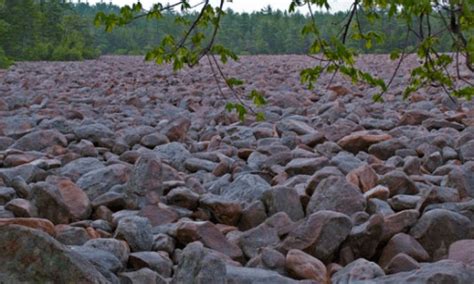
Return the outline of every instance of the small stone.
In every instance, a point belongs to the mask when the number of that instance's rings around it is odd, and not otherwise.
[[[213,218],[219,223],[233,226],[237,225],[239,221],[242,214],[242,208],[240,203],[233,201],[229,200],[224,197],[210,194],[206,194],[201,196],[200,203],[200,207],[210,211]],[[255,220],[258,220],[258,217],[254,215]],[[267,216],[265,215],[262,219],[263,219]]]
[[[411,209],[413,210],[405,210],[389,215],[384,216],[384,231],[382,241],[386,241],[396,234],[401,232],[405,232],[411,228],[418,220],[420,214],[417,210]]]
[[[317,283],[323,284],[328,282],[328,277],[326,268],[324,264],[319,260],[299,250],[293,249],[288,252],[286,259],[286,267],[290,274],[294,277],[298,279],[308,279],[313,280]]]
[[[396,211],[408,210],[409,209],[414,209],[416,208],[418,203],[422,200],[420,196],[408,195],[400,194],[394,196],[388,200],[388,202],[392,208]]]
[[[379,185],[372,188],[364,193],[364,196],[367,200],[375,198],[382,200],[387,200],[389,196],[390,192],[388,188],[384,186]]]
[[[38,213],[36,207],[29,201],[25,199],[23,199],[17,198],[10,201],[5,205],[5,209],[11,211],[17,217],[37,217]]]
[[[398,233],[390,239],[386,246],[384,247],[382,252],[378,263],[382,268],[386,269],[386,268],[394,257],[399,254],[402,253],[411,257],[418,261],[423,262],[429,261],[430,257],[428,253],[421,245],[416,239],[409,235],[404,233]]]
[[[390,197],[398,194],[418,194],[418,189],[412,180],[403,172],[399,170],[394,170],[382,176],[378,183],[379,184],[387,187],[390,191]]]
[[[75,227],[67,225],[57,225],[55,228],[56,235],[56,239],[62,243],[66,245],[82,245],[87,242],[90,238],[87,232],[84,228],[79,227]]]
[[[456,241],[469,238],[470,234],[469,229],[471,225],[471,221],[466,217],[458,213],[442,209],[435,209],[424,213],[412,229],[411,227],[410,234],[419,241],[421,245],[425,248],[433,259],[434,260],[438,260],[445,257],[448,253],[449,246]]]
[[[377,183],[378,179],[378,177],[375,171],[368,165],[364,165],[352,171],[346,176],[347,181],[353,184],[358,187],[361,191],[365,193],[366,192],[370,189],[375,187]]]
[[[119,222],[118,220],[118,225],[114,234],[114,238],[124,240],[128,243],[132,252],[141,251],[150,251],[153,243],[152,228],[147,218],[140,217],[136,216],[123,217]]]
[[[222,253],[228,256],[233,259],[241,258],[243,252],[236,246],[230,243],[220,231],[216,227],[216,226],[209,222],[197,222],[185,221],[178,224],[176,230],[176,239],[182,244],[187,244],[196,241],[201,241],[207,248],[213,249]]]
[[[410,271],[415,270],[420,268],[421,266],[416,260],[409,256],[403,253],[399,253],[401,254],[398,254],[394,257],[392,259],[388,264],[385,269],[386,274],[397,274],[395,273]]]
[[[154,271],[150,269],[146,268],[143,268],[138,270],[130,272],[122,272],[118,274],[120,282],[121,283],[125,284],[146,283],[166,284],[169,282],[164,279],[164,278]]]
[[[331,279],[333,283],[341,283],[366,282],[385,275],[384,271],[375,263],[361,258],[352,262],[334,274]]]
[[[158,235],[154,235],[152,249],[154,251],[164,251],[171,255],[175,249],[176,248],[176,244],[175,239],[166,234],[156,234]]]
[[[101,238],[99,239],[92,239],[87,241],[84,246],[92,248],[109,252],[122,262],[121,263],[125,265],[128,260],[130,253],[130,248],[126,241],[109,238]]]
[[[356,212],[365,210],[366,205],[366,201],[363,195],[358,188],[348,182],[342,177],[332,176],[321,181],[314,192],[306,209],[308,215],[321,210],[330,210],[339,212],[350,215]],[[327,198],[329,196],[332,198]]]
[[[304,213],[302,205],[300,199],[296,190],[290,187],[278,186],[264,193],[263,200],[266,206],[268,213],[270,216],[279,212],[283,212],[287,213],[290,218],[294,221],[304,218]]]
[[[164,277],[171,277],[173,263],[168,257],[161,253],[149,251],[147,252],[138,252],[130,254],[128,262],[131,267],[136,270],[143,268],[148,268],[158,273]]]
[[[392,136],[382,133],[375,131],[359,131],[350,134],[341,139],[337,142],[339,146],[348,151],[356,154],[360,151],[364,151],[367,152],[369,147],[374,144],[384,141],[392,139]]]
[[[255,201],[243,209],[239,223],[239,228],[243,231],[245,231],[255,227],[262,223],[266,220],[267,216],[264,204],[260,201]]]
[[[169,206],[170,205],[178,206],[184,208],[188,209],[193,210],[198,206],[199,196],[199,195],[188,188],[186,187],[177,187],[173,189],[166,195]]]
[[[436,152],[435,152],[426,157],[423,162],[423,167],[430,172],[434,172],[436,169],[442,165],[443,165],[443,158],[440,152],[438,151]]]
[[[328,165],[329,162],[327,158],[323,157],[317,158],[300,158],[294,159],[287,164],[285,168],[286,173],[290,176],[299,175],[297,174],[308,175],[312,175],[317,171]]]
[[[294,229],[290,231],[288,235],[280,246],[284,251],[288,251],[292,249],[299,249],[325,262],[331,261],[336,251],[349,234],[352,227],[352,223],[349,217],[341,213],[330,211],[320,211],[310,215]]]
[[[12,188],[8,187],[0,187],[0,205],[4,205],[10,201],[10,200],[14,199],[16,195],[16,191]]]

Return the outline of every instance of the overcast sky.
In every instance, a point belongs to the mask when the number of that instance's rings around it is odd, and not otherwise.
[[[233,3],[226,3],[225,6],[239,12],[247,12],[258,11],[265,7],[269,5],[276,9],[284,10],[288,9],[291,0],[233,0]],[[332,0],[330,1],[332,9],[331,12],[340,11],[344,11],[348,9],[353,0]],[[174,1],[170,0],[141,0],[141,3],[146,7],[150,7],[151,4],[157,2],[168,3],[166,2],[174,3]],[[119,5],[132,4],[137,2],[139,0],[112,0],[113,4]],[[89,0],[89,3],[94,3],[101,2],[100,0]],[[194,0],[190,3],[197,3],[202,2],[199,0]],[[220,2],[217,0],[211,0],[215,4]],[[105,0],[103,2],[107,3],[111,0]],[[78,0],[73,0],[74,3]]]

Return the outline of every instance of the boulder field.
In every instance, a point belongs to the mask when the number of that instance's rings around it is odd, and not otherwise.
[[[235,98],[222,81],[217,84],[208,63],[176,73],[169,67],[144,63],[140,57],[107,56],[93,61],[19,63],[0,75],[0,282],[67,283],[360,283],[474,283],[474,102],[450,97],[437,87],[425,88],[404,101],[400,95],[409,78],[410,61],[402,65],[382,103],[374,103],[371,98],[378,90],[362,85],[352,85],[341,77],[324,76],[313,91],[300,84],[298,71],[316,62],[306,56],[250,56],[224,66],[223,71],[229,76],[245,80],[245,85],[236,90],[245,94],[255,89],[263,92],[268,104],[255,110],[265,112],[266,121],[257,122],[250,113],[243,122],[224,107]],[[358,59],[359,66],[389,81],[395,64],[382,55],[367,55]],[[460,76],[473,81],[474,75],[461,68]]]

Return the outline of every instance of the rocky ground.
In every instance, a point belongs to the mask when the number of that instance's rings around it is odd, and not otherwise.
[[[372,88],[351,85],[337,77],[329,90],[320,85],[313,93],[299,84],[298,71],[312,62],[307,57],[293,56],[246,57],[225,67],[225,73],[247,80],[246,90],[264,90],[268,102],[265,122],[253,122],[250,116],[244,124],[224,110],[225,102],[233,100],[229,90],[222,86],[227,99],[221,97],[208,64],[176,74],[168,68],[145,64],[138,57],[104,57],[99,60],[76,63],[21,63],[0,75],[0,282],[113,283],[474,283],[474,102],[453,101],[439,89],[433,88],[416,93],[409,101],[403,101],[399,94],[408,78],[408,65],[403,66],[383,104],[371,102]],[[390,63],[382,56],[365,56],[360,61],[360,65],[388,79],[391,74]],[[473,76],[463,70],[461,75],[472,80]]]

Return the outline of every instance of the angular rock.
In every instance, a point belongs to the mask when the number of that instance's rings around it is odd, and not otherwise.
[[[67,146],[67,140],[64,135],[54,130],[37,130],[39,131],[32,132],[22,137],[13,144],[10,148],[12,148],[24,151],[41,151],[49,147],[56,145],[63,146]]]
[[[188,209],[193,210],[198,206],[199,198],[199,194],[198,194],[194,192],[190,189],[186,187],[176,187],[169,192],[166,197],[167,197],[167,204],[177,206]]]
[[[129,167],[119,164],[115,164],[106,167],[91,171],[83,175],[77,180],[76,185],[80,188],[85,191],[90,200],[93,200],[97,197],[106,192],[115,185],[122,184],[126,183],[128,179],[129,175]]]
[[[123,217],[118,223],[117,227],[114,234],[114,238],[126,241],[129,245],[132,252],[143,251],[150,251],[153,243],[152,228],[147,218],[137,216]]]
[[[321,181],[314,192],[306,209],[307,215],[308,215],[321,210],[330,210],[339,212],[350,215],[356,212],[365,210],[366,204],[366,200],[360,190],[353,185],[347,182],[345,178],[341,177],[332,176]]]
[[[227,270],[224,261],[205,249],[201,243],[197,242],[194,242],[187,245],[184,249],[171,283],[175,284],[186,283],[211,283],[222,284],[226,283],[226,276]]]
[[[304,218],[304,213],[303,208],[296,190],[290,187],[278,186],[264,193],[263,200],[270,216],[279,212],[283,212],[287,213],[290,218],[294,221]]]
[[[173,263],[169,258],[161,253],[149,251],[150,252],[138,252],[130,254],[128,261],[131,267],[136,270],[143,268],[148,268],[159,273],[162,277],[171,277]]]
[[[96,124],[92,124],[84,125],[74,128],[74,133],[78,139],[85,139],[91,141],[96,144],[97,144],[103,139],[112,137],[115,134],[108,127],[104,125],[99,123],[94,123]]]
[[[117,282],[117,278],[115,274],[123,269],[122,264],[115,256],[108,252],[93,248],[82,246],[71,246],[72,251],[76,252],[88,261],[93,264],[100,273],[111,282]]]
[[[346,176],[347,181],[351,183],[358,187],[364,193],[373,188],[377,185],[378,177],[375,171],[368,165],[364,165],[352,171]]]
[[[418,189],[412,180],[403,172],[399,170],[395,170],[386,174],[379,179],[378,184],[385,186],[390,190],[390,197],[398,194],[418,194]]]
[[[347,240],[355,257],[357,258],[361,257],[367,259],[371,259],[375,254],[378,246],[381,240],[383,235],[384,219],[381,215],[376,214],[371,216],[368,221],[360,225],[353,227],[351,231]]]
[[[244,253],[248,258],[252,258],[256,256],[260,248],[276,246],[280,241],[277,228],[272,227],[265,223],[260,225],[241,234],[239,240],[239,244],[241,248]]]
[[[216,226],[209,222],[197,222],[185,221],[178,224],[176,231],[176,238],[180,243],[185,244],[191,243],[197,241],[202,242],[205,246],[209,248],[220,252],[228,256],[233,259],[241,258],[243,252],[235,245],[229,242],[225,237],[216,227]]]
[[[73,182],[69,179],[63,177],[49,176],[46,181],[56,187],[62,199],[65,203],[71,216],[72,220],[79,220],[86,219],[91,215],[92,209],[89,198],[86,193]]]
[[[392,237],[383,250],[378,263],[381,267],[385,269],[389,264],[392,259],[397,255],[401,253],[405,254],[413,258],[418,261],[423,262],[429,261],[430,257],[428,253],[421,245],[416,239],[409,235],[404,233],[399,233]]]
[[[5,209],[11,211],[15,216],[16,217],[24,217],[26,218],[31,217],[35,217],[38,215],[36,207],[29,201],[25,199],[17,198],[10,201],[5,205]]]
[[[113,255],[125,265],[127,262],[130,254],[130,250],[129,246],[126,241],[109,238],[101,238],[97,239],[92,239],[87,241],[84,246],[104,251],[111,253]]]
[[[166,284],[168,283],[164,278],[154,271],[150,269],[146,268],[143,268],[138,270],[130,272],[123,272],[118,274],[120,282],[121,283],[125,284],[146,283]]]
[[[388,274],[394,274],[396,273],[410,271],[418,269],[421,267],[419,263],[414,259],[408,255],[407,255],[403,253],[399,253],[394,257],[391,260],[387,265],[384,271]]]
[[[382,239],[383,241],[387,241],[391,238],[396,234],[402,232],[407,232],[418,220],[420,214],[417,210],[411,209],[413,210],[405,210],[389,215],[384,216],[384,231]]]
[[[233,226],[237,225],[239,221],[242,214],[242,208],[240,203],[226,199],[225,197],[210,194],[206,194],[201,197],[199,203],[200,203],[200,207],[210,211],[213,218],[219,223]],[[255,215],[251,217],[255,217]]]
[[[327,262],[331,261],[340,245],[350,233],[352,226],[350,218],[343,214],[331,211],[320,211],[310,215],[297,227],[289,233],[287,238],[282,243],[280,246],[284,251],[288,251],[292,249],[297,249],[302,250],[319,259],[322,261]]]
[[[435,209],[424,213],[415,225],[410,231],[410,235],[414,237],[426,250],[434,260],[438,260],[446,256],[448,253],[449,246],[456,241],[470,238],[470,234],[469,229],[471,225],[471,221],[466,217],[460,214],[450,211],[442,209]]]
[[[266,191],[270,190],[270,186],[264,179],[257,175],[248,174],[244,174],[239,176],[229,185],[221,189],[220,194],[229,199],[232,200],[244,202],[252,202],[261,199],[263,195]]]
[[[275,271],[281,274],[286,274],[285,265],[285,256],[279,252],[274,249],[265,247],[266,248],[261,248],[259,253],[254,257],[247,262],[246,267],[256,268],[260,268]]]
[[[299,158],[291,160],[285,167],[285,171],[291,176],[298,175],[298,174],[305,175],[312,175],[317,171],[328,165],[328,159],[324,157],[320,157],[316,158]]]
[[[87,233],[86,229],[85,229],[81,227],[75,227],[67,225],[57,225],[55,228],[55,233],[56,231],[55,237],[57,240],[66,245],[82,245],[87,242],[90,238],[89,234]]]
[[[158,146],[153,150],[161,160],[166,161],[170,165],[176,169],[180,171],[185,171],[184,164],[185,160],[191,157],[191,155],[184,145],[180,143],[176,142],[171,143]]]
[[[68,163],[59,169],[58,168],[59,175],[69,177],[71,180],[76,181],[83,175],[89,172],[100,169],[105,167],[102,162],[95,158],[89,157],[79,158],[72,161]]]
[[[331,279],[334,284],[350,283],[359,282],[368,282],[377,278],[385,275],[384,271],[375,263],[362,258],[359,258],[346,266],[334,274]]]

